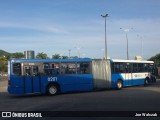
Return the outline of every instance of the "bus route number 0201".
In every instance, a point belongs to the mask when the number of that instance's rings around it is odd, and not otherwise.
[[[56,82],[57,81],[57,77],[48,77],[48,81],[49,81],[52,82],[50,81]]]

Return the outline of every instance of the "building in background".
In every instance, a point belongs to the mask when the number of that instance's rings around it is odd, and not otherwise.
[[[32,50],[27,50],[29,51],[24,51],[25,59],[34,59],[35,57],[35,52]]]
[[[135,60],[143,60],[142,56],[135,56]]]

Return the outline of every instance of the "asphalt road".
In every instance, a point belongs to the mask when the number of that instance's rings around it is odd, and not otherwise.
[[[107,90],[101,91],[83,92],[73,93],[61,94],[56,96],[34,95],[20,96],[10,95],[10,94],[6,92],[0,93],[0,111],[160,111],[160,80],[159,80],[155,83],[146,87],[142,86],[137,86],[124,88],[121,90]]]

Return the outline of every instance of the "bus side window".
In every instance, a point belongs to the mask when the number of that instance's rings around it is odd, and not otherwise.
[[[138,64],[137,63],[133,63],[133,70],[132,68],[133,72],[138,72]]]
[[[38,76],[39,74],[38,66],[33,66],[33,76]]]
[[[78,63],[77,66],[77,73],[80,74],[89,74],[90,72],[90,64],[88,63]]]
[[[119,64],[120,63],[114,63],[114,71],[115,73],[119,73],[119,67],[120,69]]]
[[[114,74],[114,72],[117,73],[124,73],[125,72],[125,68],[124,63],[113,63],[113,69],[112,67],[113,71]]]
[[[149,64],[145,63],[147,64],[144,64],[144,72],[148,72]]]
[[[132,64],[130,63],[126,63],[125,66],[125,72],[127,73],[131,73],[131,68]]]
[[[31,66],[25,66],[24,68],[25,72],[25,76],[31,76]]]
[[[138,63],[138,72],[144,72],[144,66],[143,65],[145,64],[141,63]]]
[[[149,72],[153,72],[153,67],[154,69],[153,64],[149,64],[148,71]]]
[[[44,68],[44,74],[47,75],[59,75],[60,67],[59,68],[59,63],[44,63],[43,67],[44,65],[43,70]]]
[[[52,73],[54,75],[59,75],[60,73],[60,67],[59,63],[56,63],[52,64],[52,70],[53,68]]]
[[[63,63],[61,63],[60,66],[60,74],[63,74],[61,75],[65,74],[65,70],[67,66],[67,64]]]
[[[19,76],[21,76],[21,64],[19,63],[13,63],[13,74]]]
[[[124,73],[125,72],[124,67],[124,63],[120,63],[119,62],[120,66],[119,72],[121,73]]]
[[[69,63],[68,66],[67,70],[68,68],[68,74],[76,74],[76,64],[74,63]]]
[[[61,74],[76,74],[76,64],[74,63],[61,63]]]

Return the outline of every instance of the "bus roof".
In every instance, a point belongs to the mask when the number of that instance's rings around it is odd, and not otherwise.
[[[152,61],[148,61],[144,60],[146,61],[142,60],[127,60],[115,59],[111,59],[111,62],[122,62],[127,63],[125,62],[132,63],[155,63]]]
[[[72,58],[74,59],[71,58],[69,59],[10,59],[11,62],[15,62],[18,63],[21,62],[19,63],[24,62],[89,62],[93,61],[89,58]]]
[[[70,58],[68,59],[10,59],[11,62],[17,62],[15,63],[24,62],[90,62],[93,60],[89,58]],[[127,63],[125,62],[134,63],[155,63],[153,61],[149,61],[139,60],[129,60],[115,59],[110,59],[111,62],[122,62]]]

